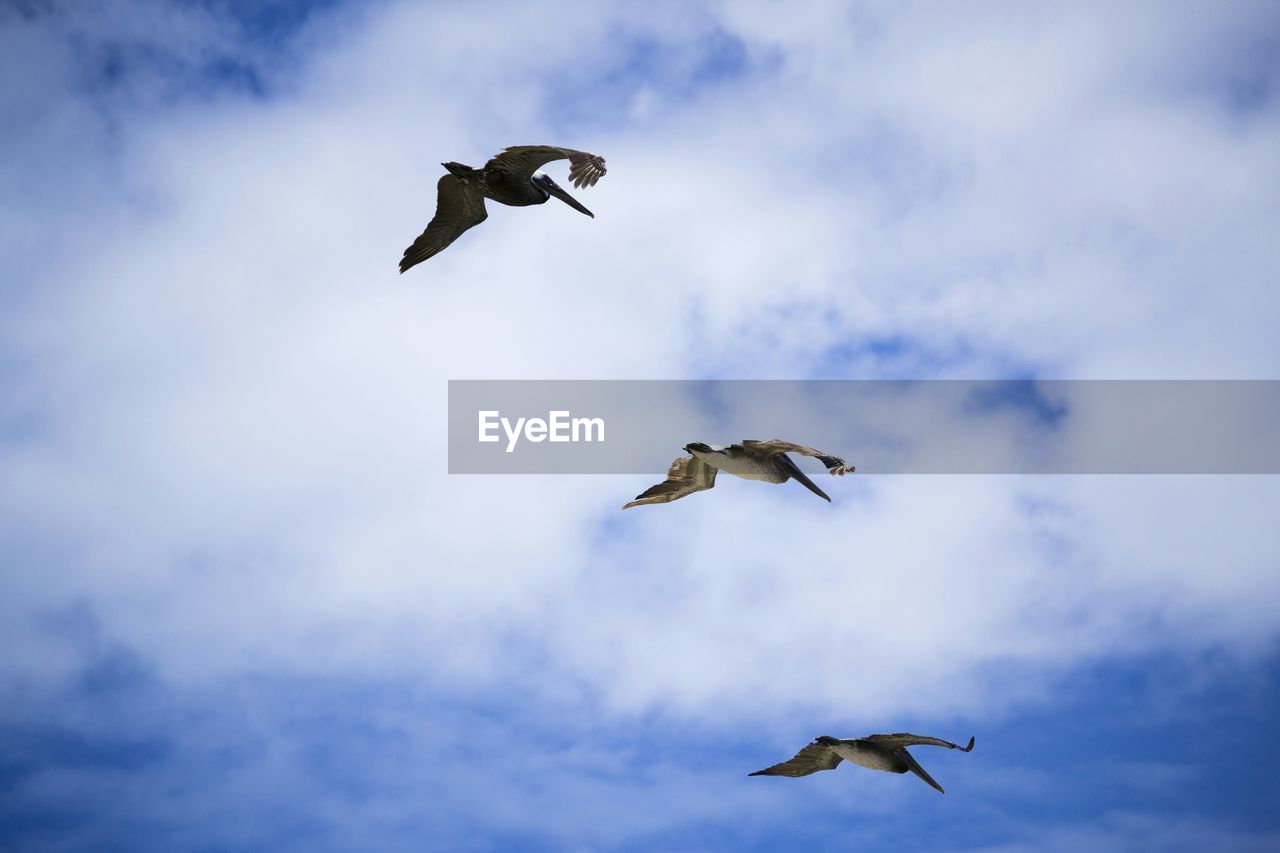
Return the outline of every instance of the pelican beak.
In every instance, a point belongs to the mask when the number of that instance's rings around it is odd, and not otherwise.
[[[567,192],[558,185],[548,176],[543,175],[538,183],[552,196],[557,198],[582,213],[594,219],[594,214]]]
[[[791,477],[803,485],[812,492],[830,503],[832,499],[824,492],[803,473],[787,455],[783,454],[779,458],[790,473]]]

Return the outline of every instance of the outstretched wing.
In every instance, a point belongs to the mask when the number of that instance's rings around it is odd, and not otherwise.
[[[805,747],[789,760],[750,774],[750,776],[764,775],[798,777],[809,775],[815,772],[835,769],[842,759],[830,746],[815,742]]]
[[[586,152],[550,146],[514,146],[507,148],[489,160],[484,169],[498,168],[528,176],[548,162],[567,158],[570,162],[569,179],[576,188],[594,186],[606,172],[605,161],[602,157]]]
[[[424,231],[405,251],[399,267],[401,273],[445,249],[467,230],[484,221],[487,217],[483,196],[460,178],[451,174],[439,178],[436,213]]]
[[[714,486],[717,469],[692,456],[677,458],[670,467],[665,481],[651,487],[623,506],[623,510],[634,506],[669,502],[699,491],[710,489]]]
[[[975,740],[972,736],[966,747],[961,747],[954,743],[936,738],[905,733],[897,733],[895,734],[876,734],[865,737],[864,740],[891,748],[921,745],[929,745],[957,749],[964,752],[972,751]]]
[[[838,457],[804,446],[780,440],[776,439],[768,441],[743,440],[742,445],[774,453],[781,453],[792,452],[807,456],[818,458],[827,468],[829,474],[842,476],[855,471],[855,467]]]

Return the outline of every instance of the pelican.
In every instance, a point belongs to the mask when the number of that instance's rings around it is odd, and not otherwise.
[[[932,745],[969,752],[973,749],[975,741],[972,736],[965,748],[941,739],[904,733],[891,734],[875,734],[864,738],[842,739],[826,736],[819,737],[789,760],[750,774],[755,777],[759,775],[800,777],[824,770],[833,770],[843,759],[863,767],[901,774],[910,770],[942,794],[946,792],[916,761],[905,747],[913,745]]]
[[[770,441],[747,440],[727,447],[720,447],[699,443],[689,443],[682,449],[690,455],[677,458],[670,467],[665,481],[651,487],[623,506],[622,510],[639,505],[665,503],[714,487],[717,471],[722,470],[742,478],[778,484],[794,479],[829,503],[831,498],[806,476],[786,454],[792,452],[818,458],[833,476],[854,472],[854,466],[837,457],[800,445],[775,439]]]
[[[516,146],[507,148],[489,160],[480,170],[453,161],[441,164],[450,172],[437,182],[437,211],[424,232],[406,249],[400,263],[400,273],[444,250],[463,233],[486,219],[485,198],[511,206],[541,205],[553,196],[593,219],[595,215],[570,195],[539,168],[549,162],[567,158],[570,162],[569,179],[578,188],[594,186],[606,172],[604,158],[586,152],[550,146]]]

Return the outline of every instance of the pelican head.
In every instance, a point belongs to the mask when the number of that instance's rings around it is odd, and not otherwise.
[[[550,176],[543,172],[537,171],[529,178],[533,184],[544,191],[550,197],[554,196],[585,215],[594,218],[594,214],[558,185]]]

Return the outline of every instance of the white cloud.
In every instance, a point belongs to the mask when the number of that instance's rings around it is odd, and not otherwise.
[[[1210,28],[1097,7],[1007,20],[992,9],[949,22],[895,9],[851,10],[847,23],[736,5],[659,20],[601,7],[571,15],[511,4],[498,26],[477,27],[464,9],[398,4],[311,33],[326,48],[279,75],[282,91],[267,99],[226,97],[171,107],[117,105],[118,138],[85,119],[71,135],[40,131],[61,156],[119,170],[92,193],[58,200],[75,182],[49,181],[22,198],[42,215],[30,244],[63,246],[47,267],[19,255],[29,301],[13,304],[6,355],[39,390],[26,404],[34,432],[2,445],[0,500],[15,527],[59,554],[37,572],[9,574],[6,614],[20,621],[82,595],[99,607],[111,631],[158,661],[166,676],[197,681],[246,671],[399,673],[483,686],[512,680],[558,696],[581,691],[623,714],[658,708],[693,717],[730,714],[780,720],[797,710],[843,711],[858,723],[900,714],[998,714],[1069,666],[1097,656],[1224,643],[1254,649],[1275,636],[1276,541],[1262,507],[1275,505],[1275,480],[1130,480],[908,479],[841,482],[832,508],[796,491],[731,482],[678,506],[615,513],[644,483],[616,479],[450,478],[444,474],[445,380],[455,378],[792,376],[846,370],[830,353],[880,336],[904,340],[908,351],[955,353],[945,365],[906,356],[917,371],[989,376],[1025,364],[1063,376],[1266,376],[1274,364],[1276,172],[1273,105],[1242,116],[1212,101],[1221,45],[1248,39],[1244,10]],[[561,207],[503,209],[441,256],[400,278],[394,263],[431,214],[440,160],[479,163],[502,145],[546,141],[603,152],[611,174],[583,196],[595,221]],[[645,38],[672,45],[684,68],[698,67],[697,36],[716,25],[746,44],[743,74],[656,100],[637,82],[629,103],[596,125],[561,101],[563,91],[605,110],[620,43]],[[55,69],[43,128],[84,99]],[[857,356],[851,369],[878,376],[886,367]],[[22,667],[48,652],[32,642]]]

